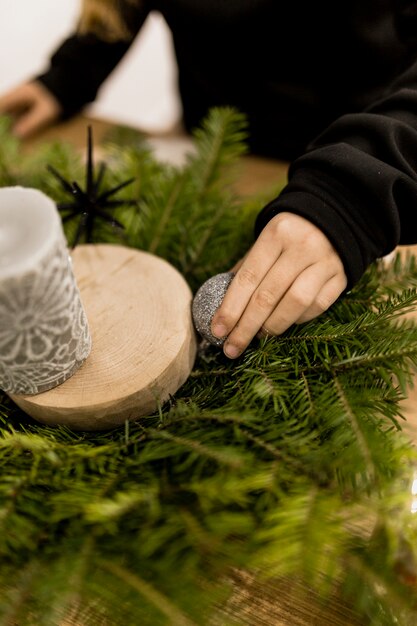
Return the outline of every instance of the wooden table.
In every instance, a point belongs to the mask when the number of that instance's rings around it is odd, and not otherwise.
[[[355,617],[353,610],[334,596],[323,606],[316,594],[298,581],[286,581],[265,583],[261,584],[246,572],[237,572],[235,579],[235,593],[212,626],[223,626],[225,615],[233,616],[243,626],[364,626]],[[286,181],[288,167],[286,163],[268,159],[249,156],[244,158],[239,182],[237,188],[240,193],[246,195],[254,195],[277,187],[280,181]],[[86,146],[86,128],[88,124],[92,125],[96,144],[99,144],[107,132],[114,126],[112,123],[83,117],[79,117],[44,132],[39,136],[27,142],[26,149],[30,150],[39,143],[57,138],[71,143],[80,149]],[[403,409],[408,422],[406,426],[417,440],[417,387],[409,391]],[[417,254],[417,246],[401,248]],[[67,622],[63,626],[81,626],[81,624],[71,624]],[[165,136],[172,143],[173,134]]]

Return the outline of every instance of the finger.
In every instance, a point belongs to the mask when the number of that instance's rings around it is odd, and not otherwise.
[[[325,286],[334,277],[334,271],[327,263],[317,263],[305,269],[296,279],[268,318],[263,322],[263,329],[271,335],[279,335],[300,319],[305,312],[310,309]]]
[[[269,331],[263,324],[256,335],[256,337],[259,339],[266,338],[272,336],[273,336]]]
[[[272,237],[262,236],[262,232],[259,238],[248,252],[227,291],[223,302],[213,318],[212,325],[212,332],[215,336],[220,338],[226,336],[235,325],[241,316],[254,292],[261,282],[266,274],[276,261],[280,254],[281,250],[276,241]]]
[[[336,301],[347,285],[347,279],[344,273],[340,273],[331,278],[323,287],[317,295],[312,305],[307,309],[304,312],[296,321],[296,323],[304,323],[311,320],[320,315],[330,308],[331,305]]]
[[[237,272],[240,268],[247,257],[247,253],[248,254],[247,252],[244,257],[243,257],[238,261],[236,263],[229,271],[231,273],[236,274]]]
[[[8,94],[0,98],[0,114],[14,114],[29,106],[29,100],[23,97],[12,93],[13,94]]]
[[[16,135],[21,138],[26,138],[33,134],[48,124],[51,118],[52,119],[45,107],[41,106],[35,106],[25,114],[21,116],[12,129]]]
[[[249,302],[237,323],[232,329],[225,346],[225,351],[228,356],[236,353],[240,354],[247,346],[277,306],[281,299],[297,278],[305,269],[305,261],[293,251],[283,252],[283,253],[254,292]]]

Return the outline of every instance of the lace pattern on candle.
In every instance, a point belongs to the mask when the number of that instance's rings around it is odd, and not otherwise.
[[[0,388],[9,393],[17,395],[36,394],[54,387],[62,383],[74,373],[89,355],[91,348],[91,339],[86,316],[72,270],[65,241],[62,239],[55,248],[33,272],[28,272],[18,280],[14,279],[4,282],[0,287]]]

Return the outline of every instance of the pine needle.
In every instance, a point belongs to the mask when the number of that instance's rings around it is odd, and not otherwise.
[[[417,466],[417,451],[402,428],[401,403],[412,383],[417,363],[417,326],[408,316],[417,305],[417,264],[414,256],[397,256],[391,265],[374,263],[351,293],[344,295],[327,313],[306,324],[294,326],[280,337],[255,341],[237,362],[230,362],[213,347],[201,352],[190,378],[170,401],[153,414],[109,432],[83,433],[36,424],[0,393],[0,579],[5,591],[0,600],[0,625],[48,626],[65,615],[86,623],[121,624],[208,624],[229,592],[230,570],[251,567],[262,576],[296,576],[326,598],[336,583],[362,617],[380,625],[410,626],[415,615],[415,583],[409,583],[417,569],[417,517],[411,513],[411,481]],[[107,171],[103,194],[128,178],[136,178],[129,192],[136,206],[117,208],[114,216],[126,228],[126,240],[107,228],[95,234],[99,240],[117,242],[156,253],[182,271],[193,290],[213,274],[229,269],[253,241],[253,219],[261,204],[235,196],[231,183],[245,149],[246,120],[233,109],[213,109],[194,137],[196,152],[179,168],[157,163],[143,138],[130,133],[107,144]],[[62,191],[45,166],[52,162],[65,178],[77,179],[82,167],[78,153],[61,142],[44,146],[29,158],[23,157],[4,120],[0,127],[0,184],[36,186],[60,202]],[[357,531],[363,520],[370,520],[367,534]]]

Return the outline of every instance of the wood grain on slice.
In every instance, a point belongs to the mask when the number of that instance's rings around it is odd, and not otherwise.
[[[197,343],[191,315],[192,292],[181,274],[167,262],[151,254],[117,245],[101,244],[79,246],[72,252],[74,271],[89,322],[93,346],[90,356],[78,371],[62,385],[36,396],[12,396],[13,400],[26,412],[39,421],[53,425],[64,424],[72,428],[86,430],[106,429],[150,413],[177,391],[189,376],[195,360]]]

